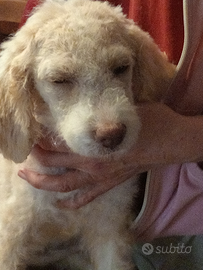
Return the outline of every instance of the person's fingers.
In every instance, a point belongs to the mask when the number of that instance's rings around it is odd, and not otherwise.
[[[101,183],[107,185],[107,188],[113,186],[122,182],[130,177],[134,174],[135,170],[134,168],[119,168],[119,170],[115,169],[107,170],[105,166],[101,171],[102,172],[95,171],[95,174],[90,174],[80,170],[72,169],[68,169],[65,173],[58,175],[52,175],[40,174],[37,172],[26,169],[22,169],[18,171],[18,176],[30,183],[33,186],[38,189],[43,189],[49,191],[65,192],[69,192],[77,189],[82,188],[87,185],[89,185]],[[108,167],[112,168],[112,166]]]
[[[98,158],[84,157],[74,153],[70,152],[65,152],[67,153],[49,151],[42,149],[39,145],[35,145],[32,150],[32,154],[39,162],[42,166],[49,167],[63,167],[73,169],[77,169],[84,172],[89,173],[95,174],[95,175],[99,176],[105,172],[108,172],[109,174],[118,172],[117,173],[125,167],[126,168],[132,166],[125,161],[125,158],[121,159],[122,158],[113,160],[109,158],[105,159]],[[133,164],[133,165],[135,169],[135,164]]]
[[[82,157],[76,154],[69,151],[65,152],[58,152],[42,149],[39,145],[35,145],[32,150],[31,153],[39,162],[42,165],[46,167],[59,167],[76,168],[75,164],[76,166],[78,163],[78,159],[82,164],[83,159]]]
[[[122,173],[119,177],[115,177],[114,179],[109,179],[105,181],[96,182],[96,181],[91,183],[83,188],[79,190],[79,192],[75,194],[72,198],[65,200],[59,200],[57,203],[57,207],[62,208],[76,209],[81,207],[87,204],[95,199],[99,196],[103,194],[116,186],[120,184],[134,175],[136,179],[136,176],[133,170],[129,170]]]
[[[93,184],[88,186],[83,189],[80,189],[78,193],[74,194],[76,195],[71,198],[66,200],[60,200],[57,202],[57,206],[58,208],[62,208],[77,209],[87,204],[95,199],[99,196],[103,194],[111,189],[117,185],[118,185],[118,182],[111,182],[105,183],[107,182],[103,183],[99,183]]]
[[[66,200],[59,200],[56,205],[59,209],[60,208],[77,209],[87,204],[92,201],[99,196],[107,191],[112,188],[112,185],[111,184],[107,185],[107,184],[98,183],[94,185],[90,185],[84,189],[82,189],[71,198]],[[114,186],[116,185],[114,182]]]
[[[75,190],[79,188],[78,193],[75,193],[70,199],[66,200],[60,200],[56,203],[56,207],[60,208],[77,209],[85,205],[106,191],[111,188],[104,185],[100,184],[89,184],[85,183],[82,189],[83,184],[82,182],[81,173],[74,172],[74,170],[72,174],[69,170],[68,175],[68,180],[70,177],[72,181],[67,181],[67,176],[66,174],[58,176],[53,176],[41,175],[35,172],[23,169],[25,170],[19,170],[18,174],[21,178],[25,180],[29,183],[34,187],[38,189],[42,189],[47,191],[62,192],[66,193]],[[78,181],[79,178],[81,178],[81,182]]]
[[[70,148],[69,148],[64,140],[60,137],[54,134],[48,134],[48,135],[43,137],[39,140],[38,144],[42,149],[51,151],[60,152],[70,152]]]
[[[64,192],[69,192],[77,189],[82,187],[82,186],[86,184],[85,179],[86,181],[87,176],[83,174],[83,173],[76,170],[69,170],[65,173],[61,175],[48,175],[40,174],[36,172],[25,169],[18,171],[18,176],[25,180],[29,183],[34,187],[38,189],[42,189],[47,191]],[[69,181],[66,179],[70,179]]]
[[[120,179],[120,181],[109,181],[101,182],[97,183],[97,182],[88,183],[87,176],[82,177],[81,172],[77,171],[70,172],[70,171],[66,174],[58,176],[46,175],[41,175],[35,172],[24,169],[19,171],[18,175],[29,183],[34,187],[38,189],[42,189],[47,191],[62,192],[66,193],[78,189],[77,193],[73,194],[70,199],[66,200],[60,200],[57,202],[56,207],[60,208],[77,209],[81,207],[94,200],[95,198],[109,190],[113,187],[117,185],[125,179],[124,175]],[[67,177],[72,180],[67,181]],[[81,179],[81,181],[78,180]]]

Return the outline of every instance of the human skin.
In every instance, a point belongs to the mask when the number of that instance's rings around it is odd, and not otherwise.
[[[198,162],[203,167],[201,161],[203,161],[203,118],[202,114],[203,102],[202,76],[203,64],[203,53],[202,46],[203,42],[202,27],[202,22],[203,2],[198,0],[191,1],[184,0],[184,11],[186,15],[185,25],[185,38],[183,54],[180,61],[177,74],[171,86],[165,99],[166,106],[162,103],[140,104],[137,109],[142,126],[138,139],[130,150],[123,156],[117,159],[105,160],[94,159],[80,156],[71,152],[65,144],[57,141],[55,138],[50,137],[43,140],[37,145],[33,147],[32,152],[41,163],[46,166],[64,166],[71,169],[64,174],[59,176],[55,176],[41,175],[25,169],[19,172],[19,176],[27,181],[36,188],[53,191],[67,192],[77,189],[81,189],[81,197],[76,197],[74,201],[62,201],[57,205],[61,207],[77,208],[86,204],[98,196],[127,179],[131,176],[164,165],[188,162]]]
[[[203,116],[184,116],[175,112],[166,105],[159,103],[146,104],[138,105],[138,114],[140,117],[142,125],[138,139],[130,150],[124,155],[117,159],[104,159],[104,160],[93,158],[80,156],[71,152],[64,142],[57,141],[55,137],[50,137],[43,140],[37,145],[33,147],[32,153],[39,161],[43,166],[65,167],[70,168],[65,174],[57,176],[41,175],[35,172],[24,169],[19,172],[19,176],[27,181],[36,188],[52,191],[67,192],[77,189],[81,189],[80,196],[72,200],[66,200],[58,202],[58,207],[78,208],[86,204],[105,192],[134,175],[160,166],[175,163],[181,163],[189,161],[194,161],[198,162],[203,160]]]

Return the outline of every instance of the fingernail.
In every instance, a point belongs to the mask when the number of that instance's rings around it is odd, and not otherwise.
[[[20,170],[18,173],[18,176],[24,180],[27,180],[27,178],[24,172]]]

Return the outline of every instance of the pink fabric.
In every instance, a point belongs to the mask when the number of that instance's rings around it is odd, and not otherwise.
[[[151,240],[155,238],[176,235],[186,235],[203,234],[203,171],[198,167],[196,163],[187,163],[182,165],[173,165],[152,171],[148,176],[147,185],[148,190],[145,195],[145,202],[142,211],[142,213],[135,222],[134,227],[139,240]]]

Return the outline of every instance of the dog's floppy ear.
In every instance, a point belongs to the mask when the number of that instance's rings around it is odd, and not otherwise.
[[[15,162],[21,162],[25,160],[31,149],[31,147],[35,140],[39,131],[39,126],[34,117],[34,108],[35,104],[34,97],[34,89],[32,80],[32,76],[30,72],[32,59],[31,49],[32,45],[32,37],[33,33],[29,32],[25,29],[19,31],[14,37],[2,44],[0,55],[0,150],[5,158],[13,160]]]
[[[62,5],[63,1],[45,1],[41,0],[39,5],[33,10],[31,15],[26,22],[16,34],[2,45],[0,49],[0,150],[5,158],[13,160],[15,162],[21,162],[25,160],[31,149],[32,145],[40,135],[40,126],[35,117],[35,107],[43,100],[41,98],[35,89],[33,76],[34,70],[34,58],[40,45],[37,37],[38,31],[51,19],[54,13],[56,18],[60,16],[62,12],[65,12]]]
[[[41,8],[44,2],[40,0],[40,4],[34,9],[32,14],[18,32],[11,38],[7,41],[3,43],[0,49],[0,150],[6,159],[10,159],[17,163],[25,160],[31,149],[33,143],[35,143],[40,134],[40,125],[35,118],[35,109],[42,100],[38,93],[35,89],[33,77],[33,70],[34,56],[37,50],[37,46],[36,35],[40,28],[50,19],[50,15],[57,11],[55,5],[47,3],[44,8]]]
[[[132,22],[130,24],[129,20],[126,24],[128,31],[132,48],[134,52],[134,59],[135,61],[133,79],[133,89],[135,101],[160,101],[164,96],[175,74],[175,65],[169,62],[167,57],[165,53],[161,52],[160,50],[148,33],[144,32],[137,26]]]

